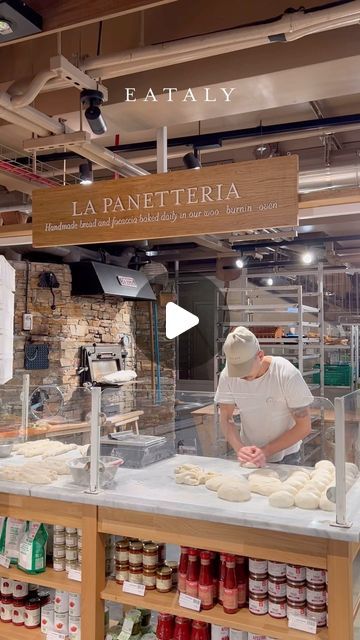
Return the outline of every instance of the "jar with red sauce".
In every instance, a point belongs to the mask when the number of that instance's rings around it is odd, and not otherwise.
[[[25,606],[25,627],[29,629],[36,628],[40,626],[41,618],[41,611],[40,598],[36,597],[37,598],[32,598],[26,601]]]
[[[198,551],[195,549],[189,549],[188,560],[188,564],[186,582],[186,594],[193,597],[198,597],[199,568],[199,562]]]
[[[205,610],[212,609],[214,605],[213,586],[213,580],[211,562],[211,557],[210,552],[206,551],[200,551],[200,568],[199,577],[198,592],[198,596],[201,601],[201,608]]]
[[[156,635],[158,640],[173,640],[174,634],[174,618],[172,615],[164,613],[159,613],[157,622]]]
[[[15,599],[15,597],[13,601],[12,618],[12,623],[16,626],[23,626],[25,621],[25,600],[23,599]]]
[[[176,617],[175,619],[174,640],[191,640],[191,620],[187,618],[183,617]]]
[[[208,623],[200,621],[193,621],[192,625],[191,634],[191,640],[210,640],[209,627]]]
[[[236,565],[235,556],[228,554],[226,557],[226,565],[224,582],[223,597],[223,609],[225,613],[232,614],[236,613],[238,610],[238,586],[236,574]]]
[[[1,598],[0,613],[0,617],[2,622],[5,623],[11,623],[12,621],[13,601],[14,603],[13,596],[11,595],[3,595]]]

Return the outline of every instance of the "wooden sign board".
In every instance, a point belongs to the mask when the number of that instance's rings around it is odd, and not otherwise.
[[[232,232],[253,229],[296,226],[298,222],[298,160],[296,155],[249,162],[214,166],[197,170],[187,170],[130,178],[96,182],[91,185],[79,185],[33,191],[33,246],[40,247],[130,241],[146,239],[150,240]]]

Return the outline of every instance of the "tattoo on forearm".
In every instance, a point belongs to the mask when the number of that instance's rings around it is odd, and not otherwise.
[[[307,407],[301,407],[303,408],[292,409],[292,415],[297,418],[305,418],[309,416],[309,408]]]

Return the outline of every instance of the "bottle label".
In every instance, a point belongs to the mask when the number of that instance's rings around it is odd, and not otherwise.
[[[30,628],[34,628],[35,627],[40,626],[40,606],[38,609],[32,610],[25,610],[25,626]]]
[[[186,594],[191,596],[197,598],[198,594],[198,581],[192,581],[186,580]]]
[[[203,606],[208,606],[213,605],[213,585],[200,585],[199,583],[198,592],[198,596]]]
[[[224,602],[223,601],[224,589],[224,584],[223,580],[220,580],[219,583],[219,589],[218,598],[220,603]]]
[[[178,588],[179,592],[185,593],[186,591],[186,574],[179,573],[178,576]]]
[[[231,610],[236,610],[238,607],[238,589],[236,588],[232,589],[228,589],[224,587],[223,594],[223,604],[224,608]]]
[[[246,582],[244,582],[238,584],[238,605],[240,608],[245,606],[247,598],[247,587]]]

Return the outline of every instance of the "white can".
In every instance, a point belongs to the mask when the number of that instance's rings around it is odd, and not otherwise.
[[[72,634],[80,634],[81,630],[81,617],[79,616],[69,616],[69,633]]]
[[[42,607],[41,612],[41,632],[45,634],[52,631],[54,623],[54,604],[47,604]]]
[[[306,568],[306,578],[307,582],[308,582],[315,585],[321,585],[326,583],[326,571],[321,569],[313,568]]]
[[[268,572],[270,576],[275,577],[285,577],[286,575],[286,564],[284,563],[272,561],[268,561]]]
[[[13,595],[15,599],[20,599],[24,598],[28,595],[29,591],[29,588],[28,583],[13,581]]]
[[[4,595],[12,595],[13,593],[13,580],[11,580],[7,578],[1,578],[1,594]]]
[[[69,615],[72,617],[80,617],[81,615],[81,598],[80,594],[76,593],[69,593]]]
[[[267,573],[268,569],[268,561],[266,560],[253,558],[249,558],[249,572],[255,574],[263,575],[263,574]]]
[[[212,624],[211,627],[211,640],[229,640],[229,628],[217,625]]]
[[[69,593],[64,591],[57,590],[55,593],[54,604],[54,609],[55,613],[68,613],[69,609]]]
[[[68,634],[69,616],[67,612],[65,613],[59,613],[55,612],[54,615],[54,630],[58,633],[60,633],[66,635]]]

